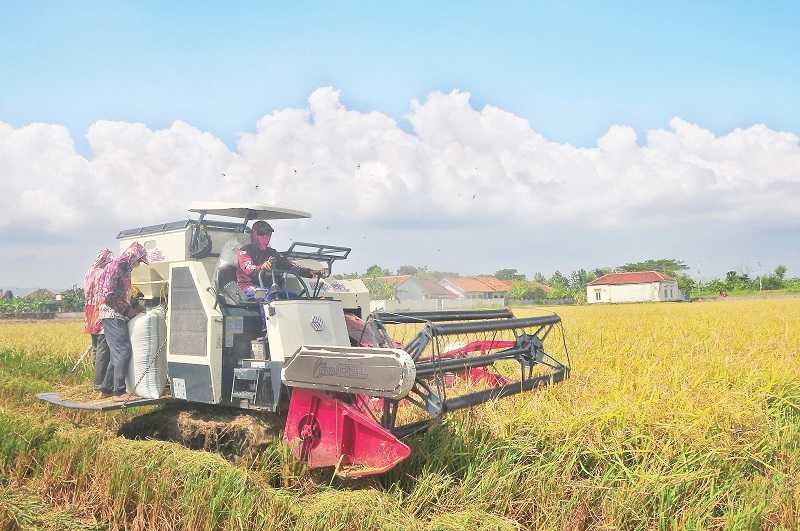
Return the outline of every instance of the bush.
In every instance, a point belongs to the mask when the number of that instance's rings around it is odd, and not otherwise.
[[[0,313],[17,313],[38,312],[49,311],[53,309],[55,305],[53,301],[46,299],[33,299],[15,298],[10,300],[6,299],[0,299]]]

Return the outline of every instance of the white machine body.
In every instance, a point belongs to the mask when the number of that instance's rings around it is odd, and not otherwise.
[[[351,346],[344,318],[342,303],[336,300],[285,300],[264,304],[267,321],[267,336],[271,360],[284,362],[296,352],[303,345]]]

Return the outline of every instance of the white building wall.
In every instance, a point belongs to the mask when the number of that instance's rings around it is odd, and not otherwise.
[[[395,295],[396,299],[402,302],[409,301],[421,300],[425,298],[425,293],[421,286],[412,277],[397,286]]]
[[[676,282],[672,281],[670,282],[661,282],[660,291],[659,296],[661,301],[672,301],[683,300],[683,295],[680,291],[678,287]]]
[[[640,302],[671,301],[682,300],[682,295],[675,281],[631,284],[597,285],[587,286],[587,303],[617,303]]]

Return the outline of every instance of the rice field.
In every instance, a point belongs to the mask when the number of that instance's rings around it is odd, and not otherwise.
[[[411,440],[412,456],[391,473],[373,480],[347,483],[320,472],[311,473],[293,460],[281,441],[270,442],[255,458],[234,462],[218,454],[158,440],[129,440],[117,434],[121,427],[153,410],[141,409],[126,413],[90,414],[51,408],[35,400],[32,394],[60,386],[87,386],[91,375],[88,366],[70,372],[88,342],[78,322],[0,323],[0,529],[420,529],[800,529],[800,298],[672,304],[562,307],[555,309],[564,319],[573,368],[572,378],[559,386],[486,404],[450,415],[443,424]],[[517,310],[518,317],[538,310]]]

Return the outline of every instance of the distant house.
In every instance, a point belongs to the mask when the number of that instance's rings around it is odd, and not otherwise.
[[[25,299],[32,300],[40,299],[55,300],[57,294],[47,289],[38,289],[31,292],[24,297]]]
[[[482,276],[478,277],[449,277],[440,281],[440,285],[455,295],[460,298],[479,299],[485,299],[504,298],[512,286],[512,281],[501,280],[494,277]]]
[[[456,295],[446,289],[433,280],[407,275],[397,275],[377,278],[395,287],[395,298],[400,302],[415,301],[437,299],[451,299],[456,298]]]
[[[436,281],[432,279],[420,278],[414,278],[414,284],[413,289],[419,289],[418,293],[421,293],[424,299],[455,299],[457,296],[442,286]],[[406,284],[402,285],[405,289]],[[410,290],[413,286],[409,286]]]
[[[612,273],[601,276],[587,285],[587,303],[615,303],[683,300],[683,296],[678,288],[677,283],[672,277],[663,273],[652,271],[644,271],[640,272],[634,272]]]

